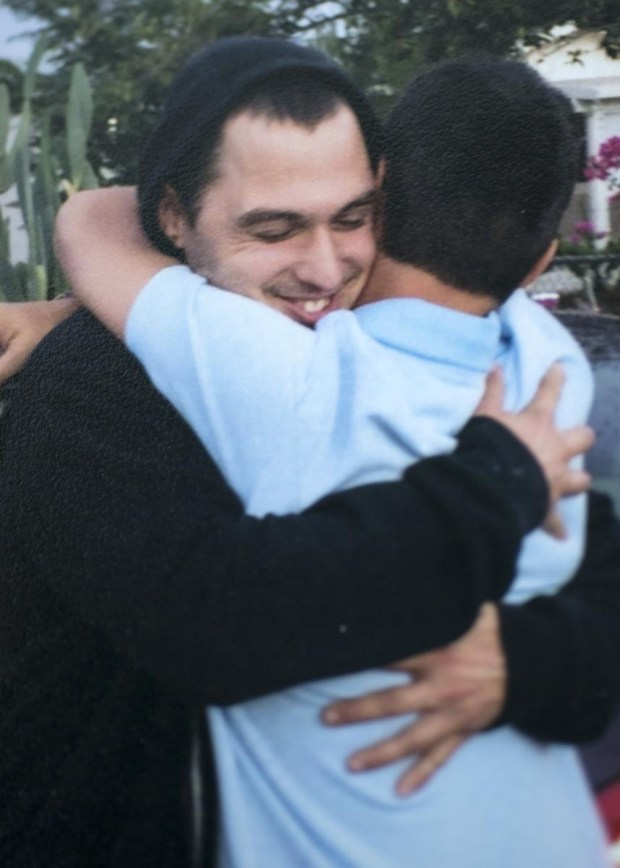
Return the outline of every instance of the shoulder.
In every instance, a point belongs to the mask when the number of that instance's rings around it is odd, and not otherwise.
[[[529,298],[523,290],[517,290],[499,310],[503,328],[517,344],[522,344],[528,353],[539,356],[542,363],[550,364],[560,362],[582,372],[584,376],[591,377],[590,364],[584,351],[576,339],[558,318],[538,303]]]
[[[58,325],[41,343],[33,355],[33,361],[41,362],[49,357],[70,359],[81,354],[86,347],[103,347],[114,355],[123,356],[122,345],[97,319],[84,308],[80,308],[78,311]],[[88,357],[84,357],[83,362],[88,364]]]
[[[517,290],[499,310],[504,336],[510,340],[514,362],[522,377],[533,389],[552,364],[559,363],[563,367],[566,377],[561,403],[567,414],[565,422],[572,424],[585,418],[590,410],[594,392],[594,380],[591,366],[583,349],[575,338],[556,316],[529,298],[523,290]]]
[[[81,309],[51,332],[37,348],[24,372],[24,379],[47,384],[52,380],[62,380],[66,378],[74,384],[80,381],[88,381],[99,386],[106,382],[114,383],[120,388],[137,386],[146,379],[143,370],[137,361],[126,349],[122,343],[85,309]]]
[[[42,424],[57,425],[64,429],[75,423],[76,430],[96,429],[102,425],[130,425],[140,427],[140,420],[148,419],[152,429],[182,431],[187,428],[168,401],[155,389],[140,363],[113,334],[85,309],[81,309],[54,329],[37,348],[28,363],[18,377],[10,395],[10,402],[18,413],[29,415],[29,407]]]
[[[524,290],[519,289],[504,304],[501,309],[502,317],[516,329],[522,329],[530,334],[532,338],[546,339],[553,342],[553,347],[565,352],[570,353],[585,361],[586,357],[578,342],[558,318],[539,303],[531,299]]]

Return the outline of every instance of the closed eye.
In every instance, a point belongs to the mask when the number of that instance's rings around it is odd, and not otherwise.
[[[338,231],[352,231],[374,223],[376,212],[378,205],[378,191],[373,188],[341,209],[334,217],[331,222],[334,229]]]
[[[301,216],[294,212],[282,211],[274,211],[257,209],[241,216],[237,222],[237,226],[240,230],[249,234],[254,238],[267,243],[275,243],[285,240],[304,228],[305,223]]]
[[[259,231],[255,231],[251,234],[254,238],[267,243],[276,243],[285,240],[294,235],[298,228],[291,227],[280,229],[267,229]]]
[[[339,231],[352,231],[373,223],[375,210],[373,206],[369,205],[364,206],[342,214],[335,218],[332,222],[333,228]]]

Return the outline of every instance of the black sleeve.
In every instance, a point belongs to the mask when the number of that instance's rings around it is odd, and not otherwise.
[[[614,515],[610,498],[593,492],[590,496],[586,554],[580,569],[572,581],[557,596],[536,598],[523,606],[501,605],[500,610],[502,637],[508,668],[508,696],[501,722],[511,723],[528,734],[538,739],[579,743],[592,740],[602,735],[618,706],[620,698],[620,523]]]
[[[140,367],[112,338],[82,324],[79,313],[43,344],[13,390],[4,423],[2,462],[4,533],[21,561],[82,619],[104,632],[117,650],[186,697],[201,703],[229,703],[307,680],[380,665],[452,641],[472,624],[482,600],[500,598],[511,581],[521,537],[541,520],[548,492],[539,468],[529,454],[508,432],[489,420],[477,419],[464,430],[456,455],[426,460],[407,471],[402,482],[371,486],[328,497],[302,515],[258,520],[247,517],[190,430],[146,381]]]

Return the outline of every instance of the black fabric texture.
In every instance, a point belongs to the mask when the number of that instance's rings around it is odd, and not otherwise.
[[[191,721],[200,720],[205,703],[230,703],[306,680],[379,665],[452,641],[470,626],[483,599],[498,599],[511,580],[521,535],[544,513],[546,490],[537,465],[503,428],[489,421],[470,423],[456,455],[419,462],[400,483],[371,486],[327,498],[303,515],[258,521],[244,516],[236,499],[186,424],[150,385],[137,361],[84,311],[54,330],[4,394],[5,409],[0,418],[1,529],[0,624],[0,819],[0,863],[15,868],[121,868],[175,868],[188,865],[186,784]],[[534,504],[532,486],[542,494]]]
[[[620,524],[614,513],[610,498],[594,492],[590,497],[586,553],[581,566],[572,581],[556,596],[535,598],[523,606],[500,605],[501,633],[508,669],[508,695],[501,722],[509,722],[528,734],[540,739],[584,744],[601,736],[618,707],[620,695]]]

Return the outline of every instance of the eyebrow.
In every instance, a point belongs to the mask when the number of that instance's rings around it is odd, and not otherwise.
[[[254,209],[240,216],[236,222],[236,226],[240,229],[249,229],[265,223],[282,221],[294,224],[303,225],[308,222],[305,216],[297,212],[281,210],[261,209]],[[336,214],[335,218],[342,216],[352,210],[370,205],[375,205],[377,201],[378,191],[373,188],[342,207]]]

